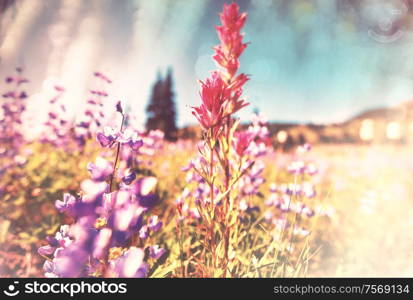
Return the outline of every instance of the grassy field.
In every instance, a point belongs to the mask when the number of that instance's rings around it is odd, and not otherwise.
[[[331,242],[331,250],[334,254],[335,263],[326,263],[325,267],[314,271],[313,275],[327,276],[411,276],[413,269],[412,253],[413,235],[410,229],[413,223],[413,189],[411,181],[413,162],[411,158],[411,148],[400,146],[361,146],[342,145],[338,146],[324,146],[315,148],[318,157],[323,160],[327,167],[328,176],[324,184],[331,189],[331,195],[325,200],[332,204],[336,210],[334,224],[336,232]]]
[[[307,239],[309,247],[308,268],[299,276],[411,276],[413,269],[412,250],[413,242],[413,209],[411,177],[413,164],[410,154],[410,148],[406,146],[354,145],[315,145],[306,159],[317,165],[320,172],[313,177],[318,196],[309,200],[311,207],[324,213],[315,216],[306,226],[311,232]],[[92,143],[87,153],[67,153],[50,149],[47,145],[31,144],[33,153],[23,170],[25,175],[14,181],[8,192],[2,196],[1,246],[2,256],[2,276],[42,276],[41,264],[43,260],[37,253],[36,248],[43,244],[44,236],[53,234],[65,217],[54,210],[53,203],[67,190],[76,191],[82,178],[87,178],[86,164],[97,152]],[[193,143],[180,141],[173,144],[168,142],[148,160],[144,160],[142,167],[148,173],[155,174],[158,179],[158,188],[162,201],[153,210],[163,221],[165,225],[161,233],[154,237],[171,252],[165,263],[165,268],[172,271],[167,276],[179,276],[177,262],[179,254],[174,253],[177,247],[175,222],[176,210],[175,201],[186,186],[185,173],[181,170],[196,153]],[[250,199],[259,209],[259,214],[263,215],[266,210],[265,201],[270,197],[269,188],[272,183],[278,184],[286,181],[285,167],[296,157],[294,153],[271,152],[261,159],[265,163],[264,174],[265,181],[260,188],[261,196]],[[256,235],[262,234],[266,229],[262,220],[254,224]],[[273,246],[263,238],[259,247],[266,249]]]

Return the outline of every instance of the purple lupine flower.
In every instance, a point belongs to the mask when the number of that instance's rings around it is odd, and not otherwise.
[[[154,245],[149,247],[149,256],[154,259],[158,259],[164,255],[165,252],[166,254],[166,250],[160,247],[158,246],[160,245]]]
[[[309,163],[306,168],[306,173],[309,175],[315,175],[318,171],[317,167],[312,163]]]
[[[58,248],[65,248],[69,246],[72,242],[72,241],[69,236],[69,226],[67,225],[62,225],[59,230],[55,235],[54,237],[49,236],[45,239],[47,240],[49,244],[45,246],[43,246],[38,249],[38,253],[41,255],[45,256],[53,254]]]
[[[68,246],[72,243],[72,238],[71,240],[69,236],[70,226],[68,225],[61,225],[59,231],[55,234],[55,238],[57,241],[59,246],[62,247],[66,248]]]
[[[114,195],[115,203],[114,201],[115,207],[116,208],[117,208],[128,205],[131,201],[132,194],[127,190],[122,190],[112,193]]]
[[[104,91],[96,90],[90,90],[90,93],[94,95],[105,97],[109,96],[108,95],[108,93]]]
[[[20,99],[24,99],[28,97],[27,93],[24,91],[22,91],[19,96]]]
[[[277,203],[276,203],[275,207],[285,213],[290,211],[292,207],[291,202],[291,200],[290,196],[286,195],[283,195],[281,199],[282,200]]]
[[[89,110],[86,110],[84,114],[86,115],[84,116],[93,117],[93,112],[92,111],[88,109]]]
[[[311,146],[311,145],[307,143],[303,145],[302,145],[297,148],[297,153],[302,154],[310,151],[312,147]]]
[[[101,157],[97,157],[94,165],[92,162],[88,163],[87,168],[91,175],[91,178],[96,181],[104,181],[108,176],[112,174],[113,170],[113,168],[112,164],[108,162],[108,161]]]
[[[163,224],[161,220],[160,221],[157,215],[153,215],[155,216],[151,216],[148,221],[148,225],[149,229],[155,232],[159,231],[161,228]]]
[[[142,220],[142,215],[146,210],[146,208],[140,206],[136,201],[135,196],[126,190],[121,190],[116,193],[116,199],[115,204],[109,218],[108,222],[111,228],[116,229],[114,230],[125,232],[129,230],[134,229],[138,230],[140,228]]]
[[[97,258],[98,259],[102,259],[105,255],[109,247],[112,235],[112,230],[109,228],[103,228],[103,229],[99,231],[99,233],[95,239],[94,241],[93,250],[93,257]]]
[[[58,117],[56,113],[52,112],[48,112],[50,113],[48,114],[51,119],[56,119]]]
[[[114,143],[115,143],[119,135],[119,134],[114,128],[108,127],[106,127],[105,126],[103,134],[102,132],[97,133],[97,139],[99,143],[100,143],[102,147],[109,147]]]
[[[142,249],[135,247],[130,247],[129,250],[124,253],[119,257],[109,262],[109,268],[107,271],[107,277],[130,278],[142,278],[147,276],[148,266],[143,262],[144,256],[144,252]]]
[[[68,193],[65,193],[63,196],[63,200],[57,200],[55,201],[55,205],[59,212],[63,213],[64,212],[71,214],[74,206],[76,202],[76,198],[72,195]]]
[[[121,248],[130,246],[134,233],[138,232],[142,240],[148,237],[150,230],[157,231],[161,228],[162,224],[157,217],[149,220],[149,224],[143,225],[144,214],[149,206],[153,206],[158,199],[154,189],[158,181],[153,177],[143,177],[136,180],[136,172],[127,168],[131,166],[127,160],[126,167],[122,165],[118,168],[124,171],[119,190],[109,193],[109,186],[105,181],[109,175],[114,173],[112,164],[99,156],[94,163],[88,164],[88,169],[91,174],[91,179],[84,180],[81,184],[81,196],[78,200],[72,196],[58,202],[59,209],[65,210],[74,201],[73,208],[75,221],[72,225],[48,240],[49,244],[40,248],[39,252],[45,255],[54,255],[53,260],[45,266],[45,272],[52,277],[104,276],[109,277],[146,277],[150,267],[144,262],[144,251],[135,247],[131,247],[126,252]],[[137,132],[127,131],[119,132],[107,127],[97,138],[101,145],[105,147],[118,143],[128,146],[121,148],[129,150],[129,156],[132,156],[132,150],[137,150],[142,146],[143,142]],[[166,251],[158,246],[152,249],[151,256],[157,258],[161,257]],[[119,247],[123,252],[118,258],[116,253],[111,257],[111,247]],[[85,130],[83,140],[91,136],[91,131]],[[96,120],[92,119],[88,125],[92,126]],[[117,112],[122,112],[122,108],[117,107]],[[151,141],[156,141],[156,137],[150,137]],[[59,135],[59,131],[54,131],[55,136]],[[121,154],[121,159],[125,158]],[[109,261],[104,260],[109,257]]]
[[[271,183],[269,187],[270,192],[272,193],[276,193],[278,189],[277,185],[275,183]]]
[[[308,217],[313,217],[315,215],[315,211],[306,206],[301,210],[301,213],[306,215]]]
[[[134,139],[132,138],[128,143],[132,150],[137,151],[144,145],[143,141],[140,139]]]
[[[123,132],[121,133],[118,139],[118,141],[122,144],[126,144],[134,151],[138,151],[144,144],[143,140],[140,138],[137,132],[133,132],[132,130],[127,129]]]
[[[151,177],[145,177],[141,178],[133,183],[130,187],[130,191],[136,196],[138,200],[140,205],[144,207],[151,207],[155,205],[158,200],[157,196],[154,192],[157,183],[157,179],[155,177],[149,176]]]
[[[292,183],[285,186],[283,186],[283,190],[282,191],[286,194],[292,196],[300,196],[302,193],[302,189],[301,185]]]
[[[46,278],[56,278],[59,276],[56,274],[55,263],[52,261],[46,260],[43,266],[44,274]]]
[[[54,88],[57,92],[61,92],[59,93],[65,92],[65,88],[63,86],[55,85]]]
[[[90,122],[83,121],[81,122],[76,126],[78,127],[86,129],[89,128],[90,124]]]
[[[313,185],[309,183],[304,183],[303,186],[303,191],[304,195],[308,198],[314,198],[316,196],[316,192]]]
[[[135,203],[129,203],[125,205],[124,204],[121,208],[117,208],[114,213],[113,222],[113,226],[115,230],[122,231],[127,231],[128,229],[136,227],[139,221],[142,214],[146,209],[141,207]]]
[[[125,170],[124,175],[122,178],[122,182],[126,184],[127,185],[131,184],[136,178],[136,172],[130,169],[126,169],[128,170]]]
[[[302,161],[294,161],[287,167],[287,171],[293,174],[298,175],[303,174],[306,168],[304,162]]]
[[[149,229],[147,225],[143,225],[139,231],[139,237],[144,240],[148,238],[149,234]]]
[[[110,213],[115,206],[116,202],[117,194],[120,192],[113,192],[111,193],[105,193],[102,198],[102,205],[96,209],[96,212],[100,214],[105,217]]]
[[[118,101],[116,104],[116,111],[122,114],[123,114],[123,109],[122,108],[121,101]]]
[[[58,254],[54,259],[54,267],[56,274],[60,277],[68,278],[83,277],[85,276],[84,272],[85,268],[85,264],[88,258],[88,252],[80,247],[72,247],[74,248],[69,247],[58,252]]]
[[[246,155],[251,155],[249,156],[257,157],[264,156],[267,152],[267,145],[266,147],[265,143],[261,142],[258,143],[253,141],[247,149],[246,151]]]
[[[39,248],[38,249],[38,254],[42,255],[43,256],[49,255],[53,254],[56,249],[57,248],[50,245],[45,245],[47,246],[43,246]]]
[[[82,202],[86,203],[90,203],[95,201],[95,200],[99,199],[104,196],[103,195],[108,189],[108,184],[105,182],[96,182],[92,180],[88,179],[85,180],[81,182],[81,189],[83,190],[84,194],[82,197]]]

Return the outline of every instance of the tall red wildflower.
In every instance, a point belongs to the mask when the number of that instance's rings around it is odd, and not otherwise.
[[[229,97],[230,91],[226,85],[217,71],[212,73],[211,78],[207,78],[204,82],[200,80],[201,86],[201,90],[200,94],[202,102],[201,107],[193,107],[193,113],[201,125],[205,129],[211,129],[215,130],[219,128],[224,118],[224,108],[223,104],[226,102]]]
[[[230,116],[248,104],[242,97],[242,87],[248,79],[247,75],[243,73],[236,75],[240,65],[239,58],[242,53],[247,46],[243,41],[243,36],[241,30],[245,23],[247,13],[239,13],[239,7],[235,2],[229,5],[225,4],[222,13],[220,14],[221,26],[216,27],[218,36],[221,43],[214,47],[215,54],[212,56],[220,68],[220,71],[214,71],[211,76],[204,82],[201,81],[201,92],[200,92],[202,103],[199,107],[193,107],[193,113],[202,127],[206,130],[212,129],[215,135]]]

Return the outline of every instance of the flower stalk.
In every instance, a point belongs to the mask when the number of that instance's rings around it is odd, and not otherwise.
[[[233,115],[248,104],[242,97],[242,88],[249,77],[243,73],[236,75],[240,65],[239,58],[247,44],[243,42],[243,35],[241,31],[246,19],[246,13],[240,13],[236,3],[224,6],[223,11],[220,15],[221,25],[216,27],[220,42],[219,46],[214,47],[215,52],[213,58],[220,69],[212,72],[211,77],[201,82],[201,90],[200,94],[202,102],[199,107],[193,107],[193,113],[203,129],[207,131],[205,145],[206,149],[200,152],[204,161],[209,161],[208,172],[202,172],[202,168],[198,169],[199,175],[209,183],[209,194],[210,202],[206,206],[211,205],[212,209],[206,209],[200,208],[200,214],[208,225],[210,235],[208,249],[210,249],[214,268],[218,266],[218,272],[220,277],[227,277],[228,267],[230,257],[232,228],[237,218],[237,209],[234,204],[231,194],[231,190],[236,182],[237,174],[232,172],[231,167],[239,170],[240,166],[233,166],[233,160],[234,151],[232,143],[234,133],[239,122],[232,122]],[[214,185],[216,180],[221,180],[221,184]],[[214,161],[215,155],[219,164]],[[214,192],[218,188],[218,195]],[[209,157],[204,156],[209,153]]]

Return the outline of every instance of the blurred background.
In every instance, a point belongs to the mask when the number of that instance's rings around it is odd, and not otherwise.
[[[33,102],[46,104],[47,94],[56,82],[66,88],[65,102],[71,114],[75,117],[91,84],[93,71],[100,70],[114,81],[109,96],[128,102],[141,123],[145,123],[145,110],[158,72],[165,73],[168,67],[172,70],[178,123],[180,127],[195,123],[188,107],[198,103],[198,79],[204,79],[215,66],[211,59],[213,45],[218,43],[214,28],[219,22],[218,14],[224,1],[178,0],[155,0],[151,1],[125,0],[67,1],[39,0],[24,1],[14,0],[0,0],[0,76],[4,77],[17,66],[25,67],[25,76],[31,79],[29,89]],[[251,75],[252,80],[247,84],[245,93],[251,104],[239,117],[247,119],[253,110],[265,111],[271,121],[286,123],[302,123],[325,124],[344,122],[368,109],[394,106],[409,100],[413,92],[412,77],[413,62],[407,58],[413,50],[411,1],[402,0],[375,1],[331,0],[244,0],[236,2],[250,14],[245,28],[246,40],[251,43],[242,59],[242,71]],[[29,109],[28,119],[41,119],[45,112],[44,106],[33,105]],[[387,115],[387,111],[380,111],[379,116]]]

